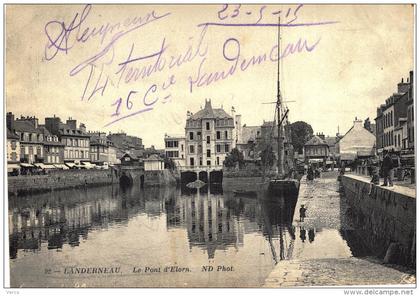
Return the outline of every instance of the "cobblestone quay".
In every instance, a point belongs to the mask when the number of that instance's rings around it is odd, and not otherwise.
[[[294,216],[293,225],[300,237],[295,240],[293,255],[287,260],[283,260],[278,263],[265,281],[264,287],[333,286],[372,285],[385,285],[408,284],[414,287],[415,279],[414,271],[410,269],[396,265],[384,263],[373,250],[369,249],[365,232],[360,230],[354,220],[354,210],[349,200],[350,196],[345,197],[338,181],[336,172],[323,173],[322,178],[307,182],[306,175],[302,178],[299,195]],[[299,209],[301,205],[305,205],[307,215],[303,222],[299,222]]]

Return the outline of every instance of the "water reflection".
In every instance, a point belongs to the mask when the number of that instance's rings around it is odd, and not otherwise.
[[[223,192],[221,187],[205,187],[198,189],[178,188],[149,188],[144,190],[134,187],[128,188],[110,187],[92,188],[88,190],[70,190],[17,198],[11,197],[9,201],[9,219],[10,259],[18,258],[19,250],[37,252],[46,249],[51,251],[62,249],[66,244],[72,247],[78,247],[82,241],[89,241],[89,232],[96,230],[106,231],[106,229],[128,227],[129,219],[141,215],[146,215],[152,219],[156,217],[166,217],[166,230],[183,229],[187,234],[189,248],[198,248],[205,251],[209,259],[214,259],[217,250],[225,250],[229,248],[240,249],[244,243],[244,235],[250,233],[261,233],[270,247],[274,262],[287,258],[287,251],[291,242],[295,239],[295,231],[291,224],[296,201],[276,203],[261,201],[257,199],[238,197]]]

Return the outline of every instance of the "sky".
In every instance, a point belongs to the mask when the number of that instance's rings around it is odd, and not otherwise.
[[[276,101],[277,67],[277,23],[280,16],[281,28],[280,64],[281,90],[290,110],[289,117],[290,122],[301,120],[310,123],[315,131],[334,136],[338,129],[343,135],[352,125],[354,119],[376,118],[376,108],[397,90],[397,83],[407,78],[414,65],[414,7],[410,5],[238,5],[231,4],[195,5],[98,5],[87,6],[78,5],[6,5],[6,111],[19,116],[36,116],[43,122],[45,117],[58,116],[64,121],[70,117],[85,124],[90,131],[122,132],[141,137],[145,146],[164,147],[164,135],[183,134],[187,111],[196,112],[204,107],[205,99],[210,99],[214,108],[222,107],[229,113],[241,114],[242,125],[259,125],[274,118],[274,105],[264,103]]]

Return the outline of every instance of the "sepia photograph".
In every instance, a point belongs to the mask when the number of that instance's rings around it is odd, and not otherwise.
[[[298,289],[363,287],[361,295],[380,295],[381,289],[398,288],[396,295],[411,295],[416,287],[416,4],[349,4],[249,3],[95,4],[9,4],[3,4],[4,97],[3,156],[3,246],[3,289],[52,288],[259,288]]]

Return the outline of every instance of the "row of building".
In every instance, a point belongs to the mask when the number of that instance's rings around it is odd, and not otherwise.
[[[322,132],[315,135],[305,143],[302,159],[307,163],[317,163],[324,167],[327,166],[334,166],[351,163],[358,159],[368,158],[376,155],[375,150],[375,125],[370,123],[369,117],[363,122],[362,120],[355,118],[353,125],[343,136],[339,132],[333,137],[326,137]]]
[[[64,123],[56,116],[45,118],[45,124],[40,124],[38,118],[29,116],[17,118],[9,111],[6,118],[7,134],[7,152],[8,170],[10,171],[19,167],[29,167],[35,164],[43,164],[45,168],[56,167],[66,164],[72,164],[90,163],[98,165],[111,165],[120,163],[120,159],[127,154],[136,159],[147,158],[151,155],[163,153],[153,147],[145,149],[141,138],[130,136],[123,132],[107,134],[99,131],[87,131],[86,126],[81,122],[78,127],[75,119],[70,118]]]
[[[377,117],[375,118],[376,126],[376,145],[378,154],[382,154],[383,150],[398,152],[402,154],[411,155],[414,157],[415,137],[414,99],[413,94],[413,71],[410,71],[409,77],[404,83],[404,77],[397,86],[397,92],[392,94],[390,97],[385,100],[385,103],[380,105],[377,109]]]
[[[165,135],[165,156],[173,159],[178,168],[205,167],[221,167],[225,159],[232,149],[236,148],[243,153],[245,161],[252,162],[261,161],[261,153],[268,144],[272,146],[275,156],[277,151],[277,130],[273,121],[265,122],[260,126],[249,126],[241,124],[241,115],[235,114],[235,110],[232,106],[231,115],[221,108],[213,108],[210,100],[206,100],[204,108],[195,113],[187,112],[187,116],[184,135],[173,136]],[[285,155],[286,165],[292,166],[293,162],[300,161],[305,164],[316,162],[326,165],[333,165],[339,162],[351,162],[358,158],[375,155],[375,124],[371,124],[369,119],[363,121],[356,118],[351,129],[343,135],[337,134],[333,137],[326,137],[321,133],[316,134],[305,143],[303,153],[299,155],[293,149],[291,143],[290,126],[286,124],[285,137]]]

